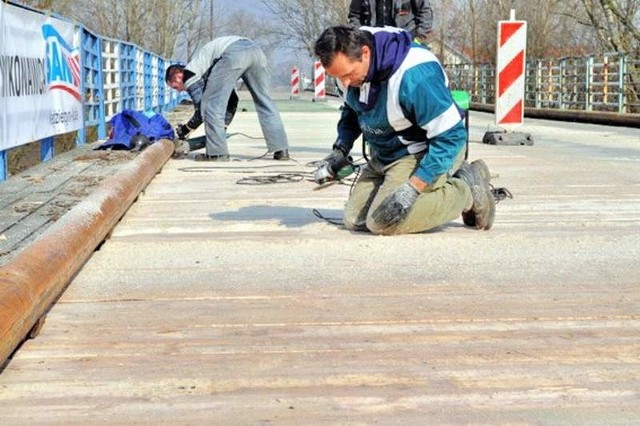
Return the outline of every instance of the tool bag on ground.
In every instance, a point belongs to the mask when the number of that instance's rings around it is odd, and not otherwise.
[[[112,117],[109,122],[110,128],[108,140],[95,149],[130,150],[136,148],[137,142],[141,135],[147,138],[151,144],[160,139],[169,139],[173,140],[175,137],[174,131],[170,123],[161,115],[153,112],[147,113],[126,109]]]

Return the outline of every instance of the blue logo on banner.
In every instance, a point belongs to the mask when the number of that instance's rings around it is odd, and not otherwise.
[[[77,100],[81,102],[80,83],[80,58],[79,49],[72,47],[56,30],[51,24],[44,24],[42,28],[43,37],[46,43],[46,49],[47,81],[50,90],[61,90],[70,94]]]

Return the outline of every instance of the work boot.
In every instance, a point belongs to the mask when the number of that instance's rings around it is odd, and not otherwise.
[[[288,160],[290,159],[289,154],[287,149],[285,149],[283,150],[275,151],[273,155],[273,159],[275,160],[279,160],[283,161]]]
[[[214,155],[200,154],[196,154],[194,158],[195,161],[228,161],[230,160],[229,155]]]
[[[492,227],[495,215],[495,200],[492,193],[490,183],[491,175],[486,163],[482,160],[476,160],[469,164],[464,162],[454,175],[464,181],[469,186],[472,197],[472,205],[470,209],[462,212],[463,221],[465,225],[484,230],[488,230]]]

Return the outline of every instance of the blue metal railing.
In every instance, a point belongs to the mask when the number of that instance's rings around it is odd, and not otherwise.
[[[83,125],[76,133],[76,146],[88,143],[89,129],[96,128],[98,139],[106,139],[108,122],[116,114],[125,109],[152,110],[158,113],[169,111],[177,105],[179,96],[178,92],[167,87],[164,82],[165,67],[173,62],[145,50],[133,44],[100,36],[92,33],[82,26],[76,25],[76,29],[81,35],[81,75],[80,92],[82,96]],[[41,150],[41,161],[46,161],[54,157],[54,136],[38,141],[27,142],[32,143],[40,142]],[[5,150],[0,149],[0,182],[9,178],[8,165],[9,149]],[[24,8],[34,13],[45,14],[31,8]],[[56,19],[71,21],[57,15]],[[8,2],[10,6],[25,7]]]
[[[106,134],[104,95],[101,40],[99,37],[83,29],[82,34],[82,46],[81,55],[82,65],[83,99],[84,109],[83,107],[84,125],[80,132],[80,136],[77,143],[81,144],[86,142],[86,135],[85,130],[87,126],[98,126],[98,138],[104,138]]]

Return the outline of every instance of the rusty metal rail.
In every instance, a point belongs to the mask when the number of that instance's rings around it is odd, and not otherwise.
[[[84,200],[72,209],[8,263],[0,269],[0,369],[18,346],[28,337],[35,337],[49,309],[62,293],[73,277],[90,257],[96,248],[107,236],[132,204],[170,157],[173,152],[173,143],[168,140],[162,140],[152,145],[134,160],[121,168],[117,175],[107,180]]]

